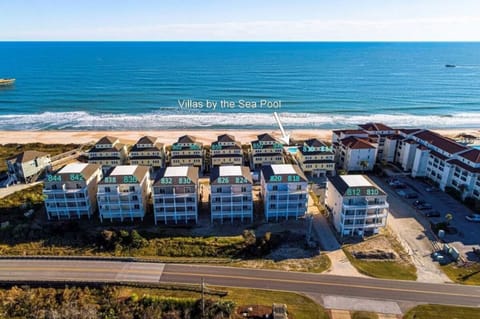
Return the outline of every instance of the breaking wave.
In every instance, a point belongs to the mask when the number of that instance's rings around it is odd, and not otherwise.
[[[277,126],[272,113],[185,113],[154,112],[143,114],[96,114],[80,111],[82,112],[49,112],[27,115],[0,115],[0,130],[97,130],[176,129],[183,128],[187,129],[210,128],[214,129],[219,128],[242,129],[273,128]],[[316,128],[325,129],[352,127],[360,123],[373,122],[380,122],[395,127],[455,128],[480,128],[480,113],[458,113],[447,115],[380,114],[367,114],[361,115],[357,114],[295,113],[286,112],[279,115],[286,129]]]

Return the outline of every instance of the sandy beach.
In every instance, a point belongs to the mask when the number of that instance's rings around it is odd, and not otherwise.
[[[58,143],[62,144],[75,143],[85,143],[94,142],[103,136],[109,135],[118,137],[123,143],[130,144],[135,143],[138,138],[145,135],[158,136],[163,143],[170,144],[176,141],[178,137],[187,134],[194,136],[202,143],[210,143],[216,139],[218,135],[226,133],[233,135],[239,141],[243,143],[248,143],[255,139],[258,134],[269,133],[277,137],[281,136],[280,131],[264,130],[157,130],[153,131],[0,131],[0,144],[15,143],[21,143],[21,144],[38,142],[48,144]],[[296,130],[288,131],[293,139],[305,139],[314,137],[327,141],[331,140],[332,130],[307,129],[302,130]],[[480,136],[480,129],[441,129],[439,130],[432,130],[444,136],[453,137],[461,133],[465,133]]]
[[[258,134],[269,133],[277,137],[281,136],[280,131],[264,130],[156,130],[154,131],[0,131],[0,144],[13,143],[30,143],[34,142],[49,143],[83,143],[94,142],[103,136],[108,135],[118,137],[124,143],[129,144],[133,144],[141,137],[147,135],[159,137],[160,141],[166,144],[171,144],[177,140],[180,136],[187,134],[196,137],[201,143],[210,143],[216,140],[218,135],[227,133],[233,135],[239,141],[243,143],[247,143],[255,140]],[[308,129],[304,130],[297,130],[289,132],[294,139],[304,139],[314,137],[324,140],[331,140],[331,130],[321,130]]]

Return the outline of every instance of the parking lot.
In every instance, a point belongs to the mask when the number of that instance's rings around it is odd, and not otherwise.
[[[478,248],[480,244],[480,223],[468,221],[465,217],[473,212],[468,208],[447,194],[431,186],[420,180],[417,180],[407,176],[399,175],[392,178],[382,178],[383,189],[388,193],[390,198],[395,197],[407,204],[409,212],[405,212],[405,216],[412,215],[417,218],[415,219],[429,231],[431,223],[447,222],[446,215],[450,214],[452,218],[449,222],[449,226],[446,230],[442,241],[452,245],[467,259],[474,258],[472,252],[474,247]]]

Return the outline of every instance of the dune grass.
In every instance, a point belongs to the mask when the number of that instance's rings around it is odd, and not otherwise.
[[[433,319],[431,318],[440,319],[467,319],[480,318],[480,308],[466,307],[453,306],[435,305],[429,304],[427,305],[420,305],[415,307],[411,309],[404,315],[403,319]]]

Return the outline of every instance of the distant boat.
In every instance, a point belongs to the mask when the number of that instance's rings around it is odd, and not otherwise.
[[[450,68],[454,68],[457,66],[453,64],[446,64],[445,67]]]
[[[9,86],[14,84],[15,80],[14,78],[7,79],[1,78],[0,79],[0,86]]]

